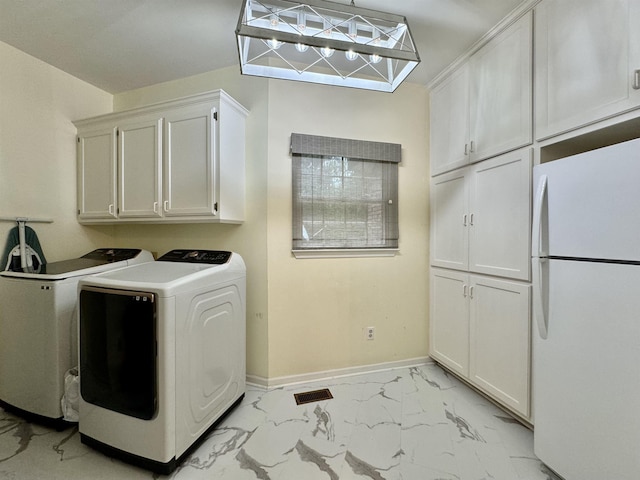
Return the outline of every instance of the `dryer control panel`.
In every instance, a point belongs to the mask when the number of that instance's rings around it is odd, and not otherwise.
[[[194,263],[213,264],[224,264],[228,262],[231,257],[232,253],[228,251],[206,250],[190,250],[178,249],[167,252],[156,261]]]

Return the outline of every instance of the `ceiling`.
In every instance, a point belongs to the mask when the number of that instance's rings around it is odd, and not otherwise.
[[[242,0],[0,0],[0,40],[72,75],[113,94],[238,64],[238,54],[234,35]],[[425,85],[520,4],[521,0],[366,0],[355,0],[355,6],[399,14],[406,16],[422,61],[409,77],[408,81]],[[335,0],[339,3],[349,4],[351,0]]]

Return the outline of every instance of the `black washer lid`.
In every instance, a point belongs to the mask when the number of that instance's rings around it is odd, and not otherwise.
[[[83,258],[100,261],[102,263],[110,263],[132,259],[136,257],[141,251],[140,249],[116,248],[100,248],[88,253],[79,258]]]
[[[233,252],[226,251],[210,250],[195,250],[177,249],[168,252],[156,260],[158,261],[191,263],[212,264],[224,264],[228,262]]]
[[[18,270],[24,273],[30,273],[46,275],[60,275],[79,271],[102,265],[131,259],[136,257],[142,251],[138,249],[107,248],[101,248],[90,252],[78,258],[53,262],[41,265],[35,270],[27,268]]]

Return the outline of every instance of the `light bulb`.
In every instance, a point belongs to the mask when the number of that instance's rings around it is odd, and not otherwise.
[[[382,58],[381,56],[377,54],[370,55],[370,58],[371,63],[377,64],[378,63],[382,60]]]
[[[349,50],[345,52],[345,54],[346,58],[350,61],[353,61],[357,59],[358,57],[358,53],[357,53],[352,50]]]
[[[270,15],[270,25],[273,27],[277,27],[279,24],[279,18],[277,14],[274,14]]]
[[[351,40],[355,42],[357,38],[357,25],[354,19],[350,23],[349,21],[348,30],[348,36]]]
[[[323,34],[328,37],[332,36],[333,29],[333,25],[329,20],[325,19],[324,19],[323,23],[324,25],[323,30]]]
[[[320,50],[323,57],[328,58],[332,56],[335,51],[334,49],[328,47],[324,47]]]
[[[301,43],[297,43],[295,46],[296,50],[301,53],[303,53],[307,51],[309,47],[308,45]]]
[[[372,33],[372,38],[374,46],[375,45],[380,45],[381,41],[380,34],[381,33],[379,29],[375,29]]]
[[[266,42],[268,45],[272,50],[276,50],[280,48],[283,44],[284,42],[279,41],[275,39],[271,39]]]
[[[297,25],[298,31],[302,33],[306,30],[306,13],[303,11],[299,11],[297,14]]]

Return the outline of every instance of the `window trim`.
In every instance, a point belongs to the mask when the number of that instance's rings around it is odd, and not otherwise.
[[[329,258],[354,258],[377,257],[393,257],[400,253],[400,248],[378,247],[380,248],[351,248],[303,249],[293,249],[291,250],[296,259]]]

